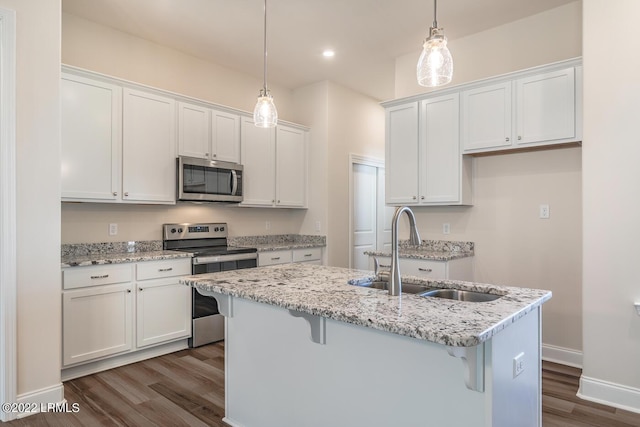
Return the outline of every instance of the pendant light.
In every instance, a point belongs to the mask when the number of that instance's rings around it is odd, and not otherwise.
[[[255,126],[263,128],[267,128],[276,127],[278,118],[277,110],[272,97],[267,87],[267,0],[264,0],[264,56],[263,79],[263,88],[260,90],[258,99],[255,107],[253,116]]]
[[[417,64],[417,79],[420,86],[433,87],[447,84],[451,81],[453,73],[453,61],[447,45],[447,41],[442,28],[438,28],[437,21],[437,0],[434,0],[434,20],[428,36],[423,45],[423,50]]]

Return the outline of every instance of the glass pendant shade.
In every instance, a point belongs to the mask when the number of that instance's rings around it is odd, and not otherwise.
[[[452,81],[453,69],[453,60],[447,45],[446,37],[439,35],[434,37],[430,36],[425,42],[423,46],[423,50],[418,61],[417,68],[417,76],[418,84],[427,87],[433,87],[447,84]]]
[[[253,118],[255,126],[265,128],[275,127],[277,125],[278,115],[276,107],[273,101],[273,98],[268,90],[261,89],[254,111]]]

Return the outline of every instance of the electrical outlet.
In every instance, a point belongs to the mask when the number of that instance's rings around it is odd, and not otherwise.
[[[321,230],[321,223],[320,221],[316,221],[315,226],[315,230],[316,232],[320,232]]]
[[[524,371],[525,367],[524,362],[524,353],[521,353],[514,357],[513,362],[513,378],[515,378],[520,375]]]
[[[117,235],[118,231],[118,224],[116,223],[110,223],[109,226],[109,234],[110,236],[114,236]]]
[[[450,234],[450,223],[443,223],[442,228],[442,233],[446,235],[446,234]]]
[[[266,221],[265,224],[265,228],[266,230],[270,230],[271,229],[271,225],[270,221]]]
[[[549,219],[550,217],[550,208],[548,204],[541,204],[539,207],[539,218],[542,219]]]

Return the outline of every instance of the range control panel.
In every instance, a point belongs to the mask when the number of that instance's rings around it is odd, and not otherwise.
[[[163,240],[170,240],[201,239],[208,238],[227,238],[227,223],[181,223],[179,224],[163,224]]]

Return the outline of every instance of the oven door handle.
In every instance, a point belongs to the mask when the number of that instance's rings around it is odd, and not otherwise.
[[[237,174],[236,170],[232,169],[231,172],[231,195],[234,196],[235,196],[237,192],[237,188],[238,184]]]
[[[246,253],[244,254],[221,255],[215,256],[209,256],[195,257],[192,262],[194,266],[195,265],[224,262],[229,261],[235,261],[244,260],[257,259],[257,253]]]

